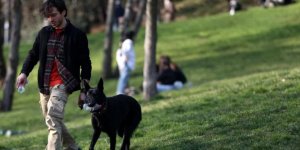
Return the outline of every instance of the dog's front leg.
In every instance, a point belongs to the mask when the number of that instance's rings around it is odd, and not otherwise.
[[[92,119],[92,124],[94,131],[90,145],[90,146],[89,150],[94,150],[94,147],[101,133],[101,129],[99,128],[97,119],[93,116]]]
[[[95,130],[93,134],[92,139],[91,141],[89,150],[94,150],[94,147],[100,135],[101,131],[99,130]]]
[[[110,150],[115,150],[116,142],[116,132],[112,132],[114,133],[109,134],[110,140]]]

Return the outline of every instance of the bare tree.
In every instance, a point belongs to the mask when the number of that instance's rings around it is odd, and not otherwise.
[[[123,25],[121,29],[121,33],[123,37],[124,35],[127,31],[128,31],[130,27],[130,23],[132,15],[132,7],[133,1],[131,0],[127,0],[125,8],[124,20]]]
[[[139,2],[139,6],[137,14],[138,14],[135,19],[135,20],[133,28],[134,34],[135,32],[134,39],[135,39],[139,31],[141,24],[143,20],[146,8],[147,0],[140,0]]]
[[[4,27],[4,20],[3,7],[3,3],[4,2],[0,1],[0,88],[2,88],[4,80],[6,73],[6,69],[4,57],[3,52],[4,36],[4,30],[3,25]]]
[[[147,0],[146,17],[146,26],[145,43],[144,48],[145,46],[144,71],[143,91],[143,95],[145,100],[149,100],[156,95],[156,69],[155,65],[156,59],[155,60],[156,55],[156,51],[157,33],[157,0]]]
[[[103,73],[102,77],[105,79],[111,77],[112,75],[112,52],[113,34],[113,23],[115,0],[109,0],[108,5],[107,11],[106,28],[105,39],[104,46],[104,50],[103,67]]]
[[[134,31],[135,35],[134,35],[133,39],[135,39],[138,33],[144,17],[146,8],[147,0],[128,0],[126,4],[125,11],[123,27],[121,29],[121,37],[123,37],[126,32],[130,30]]]
[[[11,36],[12,38],[8,64],[7,71],[4,83],[4,92],[3,97],[4,97],[2,102],[1,109],[3,111],[9,111],[12,109],[14,88],[16,76],[16,74],[19,58],[19,52],[20,34],[22,18],[22,13],[21,0],[11,0],[12,4],[11,8],[12,12],[12,29]]]
[[[161,13],[163,22],[167,23],[175,20],[176,9],[174,3],[170,0],[164,0],[163,5],[163,7]]]
[[[4,5],[3,10],[5,20],[4,20],[5,25],[4,28],[5,26],[4,39],[5,43],[9,43],[11,40],[11,29],[12,31],[11,27],[12,29],[11,24],[12,24],[11,15],[11,8],[10,10],[12,3],[11,5],[12,1],[8,0],[1,0],[5,3],[2,4]]]
[[[87,1],[75,0],[71,0],[70,3],[70,16],[72,20],[73,23],[79,28],[86,33],[87,33],[90,31],[91,23],[92,23],[89,18],[89,15],[92,16],[94,15],[88,11],[91,9],[95,7],[91,7],[90,3],[93,1]],[[96,3],[95,4],[96,6]]]
[[[48,20],[46,19],[48,18],[44,18],[43,21],[43,26],[48,26],[49,24]],[[47,1],[48,0],[42,0],[43,2],[43,3]]]
[[[99,20],[101,20],[100,23],[101,21],[105,22],[107,17],[107,13],[106,15],[107,11],[106,12],[107,8],[107,0],[102,0],[104,1],[101,0],[99,5],[101,6],[99,7],[100,9],[99,13],[100,11]]]

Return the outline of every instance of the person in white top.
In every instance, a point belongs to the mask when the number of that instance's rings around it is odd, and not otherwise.
[[[129,77],[130,77],[130,73],[134,70],[135,66],[135,54],[133,38],[135,32],[131,31],[127,33],[126,33],[123,41],[119,49],[117,50],[116,54],[116,58],[119,70],[120,73],[118,82],[116,94],[125,94],[125,90],[128,85]]]
[[[176,10],[174,3],[170,0],[164,0],[164,7],[162,11],[163,19],[163,21],[167,23],[175,20],[175,16]]]

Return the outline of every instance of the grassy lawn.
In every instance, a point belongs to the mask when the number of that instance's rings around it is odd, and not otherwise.
[[[176,12],[176,17],[177,15],[178,19],[185,18],[190,18],[200,16],[208,16],[213,14],[217,14],[228,11],[228,4],[227,0],[173,0],[174,3],[175,1],[175,7],[177,11]],[[242,9],[245,10],[251,7],[255,6],[259,6],[259,0],[239,0],[242,6]]]
[[[135,96],[142,105],[143,119],[131,142],[132,149],[141,150],[169,150],[180,149],[184,150],[203,149],[299,149],[300,145],[300,68],[300,40],[300,3],[290,6],[271,9],[254,8],[243,11],[232,17],[225,13],[213,16],[190,19],[169,24],[159,24],[158,33],[157,57],[163,54],[168,54],[180,66],[186,74],[191,86],[179,91],[173,91],[160,94],[153,100],[148,102],[143,100],[140,94]],[[8,137],[0,136],[0,150],[35,150],[43,149],[47,142],[47,129],[43,121],[39,108],[36,75],[38,70],[34,70],[29,77],[29,84],[24,94],[15,94],[13,112],[0,113],[0,129],[23,130],[24,134]],[[83,149],[88,149],[89,144],[92,133],[92,128],[90,122],[90,114],[79,110],[76,105],[78,92],[70,96],[67,106],[65,121],[75,139]],[[91,84],[95,86],[100,76],[102,64],[103,34],[94,34],[89,36],[93,69]],[[130,82],[134,87],[140,87],[142,79],[144,31],[141,31],[135,45],[137,56],[137,67]],[[104,80],[105,92],[109,95],[114,95],[117,79]],[[95,149],[109,149],[109,140],[106,134],[102,134]],[[30,45],[23,43],[21,50],[21,60],[23,60]],[[120,148],[121,139],[119,137],[117,147]],[[116,49],[117,41],[114,47]]]

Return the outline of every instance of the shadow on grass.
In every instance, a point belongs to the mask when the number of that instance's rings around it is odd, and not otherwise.
[[[10,149],[3,146],[0,146],[0,149],[3,150],[10,150]]]

